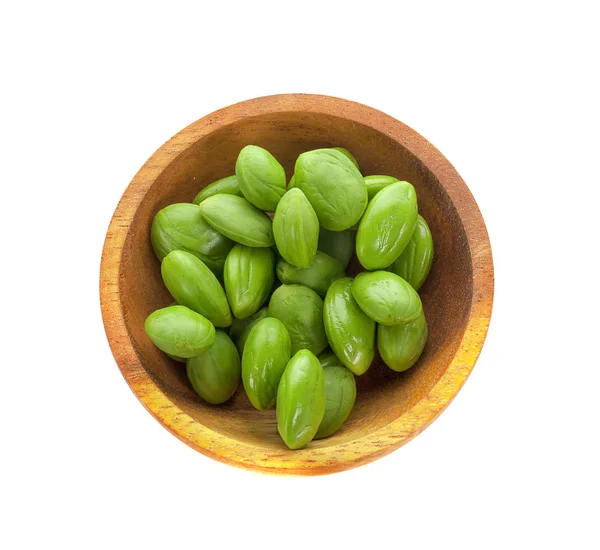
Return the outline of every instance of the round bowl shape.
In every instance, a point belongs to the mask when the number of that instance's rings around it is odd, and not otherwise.
[[[185,128],[156,151],[136,175],[118,205],[107,233],[101,264],[100,293],[105,328],[113,354],[128,384],[149,412],[174,435],[203,454],[236,466],[276,474],[316,475],[340,471],[373,461],[406,443],[426,427],[443,411],[464,383],[476,361],[488,330],[493,298],[493,263],[486,227],[472,195],[452,165],[428,141],[402,123],[375,109],[343,99],[316,95],[294,94],[256,98],[216,111]],[[343,146],[355,156],[363,174],[387,174],[412,183],[417,191],[419,211],[431,228],[436,255],[430,273],[420,292],[429,327],[429,338],[420,360],[407,372],[397,373],[386,367],[378,356],[367,373],[357,379],[357,404],[341,430],[329,438],[313,441],[303,450],[289,451],[278,434],[275,411],[259,412],[251,406],[241,387],[230,401],[218,407],[205,404],[194,392],[182,367],[155,347],[144,333],[144,320],[151,312],[173,302],[161,280],[160,267],[151,247],[150,232],[153,215],[168,204],[191,201],[205,185],[234,173],[237,154],[248,143],[268,149],[284,167],[289,182],[297,155],[313,148]],[[354,257],[347,271],[354,275],[360,269]]]

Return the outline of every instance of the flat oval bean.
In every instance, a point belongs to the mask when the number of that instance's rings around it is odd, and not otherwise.
[[[232,316],[224,290],[219,282],[207,266],[195,256],[185,251],[175,250],[167,255],[161,265],[161,272],[164,283],[176,302],[189,308],[203,315],[217,327],[226,327],[232,324]]]
[[[341,263],[337,260],[320,251],[317,251],[313,261],[308,267],[304,268],[295,267],[284,260],[278,261],[276,271],[278,279],[285,284],[299,284],[307,286],[323,297],[326,293],[328,288],[333,281],[344,276],[344,269]]]
[[[268,316],[268,307],[266,306],[260,309],[255,313],[245,319],[240,319],[234,318],[231,326],[229,329],[229,334],[238,349],[240,356],[242,356],[246,341],[249,334],[254,325]]]
[[[247,246],[262,247],[270,247],[274,245],[271,219],[262,211],[253,206],[247,199],[233,195],[223,194],[218,194],[205,199],[199,206],[203,217],[214,229],[234,241]]]
[[[323,323],[323,300],[312,290],[305,286],[295,285],[282,285],[273,292],[268,306],[268,316],[277,318],[286,326],[291,340],[291,355],[302,349],[307,349],[316,355],[323,351],[327,345],[327,339]]]
[[[361,217],[366,207],[368,198],[365,182],[357,168],[344,154],[332,149],[318,149],[301,154],[296,161],[294,174],[296,187],[302,190],[313,207],[318,217],[320,225],[326,229],[334,231],[341,231],[352,227]]]
[[[403,251],[411,237],[415,227],[418,213],[416,193],[412,185],[407,182],[396,182],[379,191],[370,202],[360,222],[356,238],[356,251],[359,262],[368,270],[384,269],[393,263]]]
[[[291,342],[286,327],[277,319],[268,317],[255,324],[248,336],[242,358],[242,380],[247,395],[252,405],[257,409],[261,411],[269,409],[275,406],[277,395],[277,391],[281,377],[290,359]]]
[[[325,413],[326,405],[323,369],[314,354],[307,350],[300,350],[291,359],[285,369],[278,388],[276,410],[278,430],[286,445],[292,450],[303,448],[312,440],[317,431]]]
[[[354,164],[357,169],[360,169],[359,165],[355,157],[346,149],[342,147],[333,147],[334,150],[338,151],[343,154]]]
[[[432,266],[434,251],[433,241],[430,229],[423,217],[418,215],[416,226],[411,238],[402,253],[398,258],[388,269],[404,279],[417,291],[421,288],[427,277]]]
[[[242,192],[241,192],[236,175],[232,175],[218,180],[204,187],[196,196],[193,201],[194,204],[198,205],[211,196],[218,194],[229,194],[239,196],[243,196]]]
[[[332,366],[343,366],[343,364],[330,348],[325,349],[318,357],[322,367],[324,368]]]
[[[274,280],[274,257],[271,248],[256,248],[237,244],[230,252],[226,260],[224,270],[224,283],[227,297],[234,316],[239,319],[244,319],[255,313],[264,304],[268,297]]]
[[[236,347],[224,331],[217,330],[214,344],[207,350],[187,360],[186,369],[188,378],[194,389],[199,396],[210,404],[220,404],[230,399],[238,388],[241,376],[240,358]]]
[[[364,272],[357,275],[352,286],[352,294],[359,306],[368,316],[379,324],[388,326],[407,323],[413,321],[421,314],[422,306],[420,297],[410,284],[394,273],[383,271]]]
[[[174,250],[183,250],[193,254],[201,260],[218,276],[222,274],[225,258],[235,243],[217,231],[203,219],[200,207],[193,204],[180,203],[170,205],[160,210],[154,217],[151,228],[151,242],[156,255],[161,262],[168,253]]]
[[[354,406],[356,398],[356,384],[354,376],[349,370],[342,366],[332,366],[323,370],[324,379],[326,403],[325,413],[314,439],[320,439],[328,437],[336,433],[342,426],[350,414]]]
[[[169,354],[170,353],[166,353],[166,355],[175,361],[179,363],[181,363],[185,364],[187,360],[187,358],[184,358]],[[174,306],[179,305],[176,301],[173,301],[170,305],[170,306]]]
[[[215,340],[215,329],[212,323],[201,315],[184,306],[176,305],[156,310],[147,317],[144,326],[145,331],[152,343],[165,353],[184,359],[194,356],[212,346]]]
[[[399,372],[405,371],[414,365],[421,355],[427,340],[428,333],[428,329],[424,313],[422,310],[421,315],[414,321],[410,323],[392,326],[378,325],[377,343],[379,352],[385,364],[393,370]]]
[[[274,212],[278,203],[286,190],[286,177],[284,169],[271,153],[262,147],[252,145],[248,145],[241,150],[237,159],[235,169],[240,189],[245,197],[256,207],[265,211]]]
[[[273,232],[276,245],[280,254],[288,263],[300,268],[309,266],[313,262],[317,249],[319,233],[319,222],[315,211],[303,192],[298,187],[288,191],[283,197],[277,206],[273,220]]]
[[[355,232],[351,229],[343,231],[331,231],[321,228],[319,234],[318,250],[319,250],[336,259],[341,263],[344,269],[346,269],[355,250]]]
[[[400,180],[397,178],[391,176],[381,175],[373,175],[369,176],[365,176],[364,178],[367,189],[368,197],[369,202],[381,189]]]
[[[328,290],[324,303],[323,315],[326,333],[331,347],[335,354],[350,371],[357,375],[363,375],[370,367],[375,351],[375,334],[376,324],[360,308],[352,295],[351,289],[353,280],[349,278],[342,278],[334,282]]]

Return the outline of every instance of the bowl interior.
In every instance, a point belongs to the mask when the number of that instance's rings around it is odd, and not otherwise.
[[[252,408],[241,387],[232,400],[221,406],[206,405],[193,391],[187,380],[184,365],[173,361],[153,346],[144,333],[144,319],[155,309],[168,305],[172,300],[161,280],[159,263],[150,246],[150,227],[153,216],[161,208],[174,202],[190,202],[201,188],[215,180],[233,174],[236,157],[243,146],[253,144],[265,147],[284,165],[289,181],[297,155],[307,150],[330,146],[344,146],[354,154],[364,175],[384,174],[410,181],[416,188],[420,212],[430,225],[435,245],[435,259],[428,279],[420,291],[429,327],[429,339],[419,363],[405,373],[392,372],[378,357],[367,373],[357,379],[358,395],[355,408],[342,430],[331,438],[312,442],[309,447],[327,447],[365,436],[399,417],[429,392],[449,365],[461,340],[467,322],[472,292],[472,267],[465,230],[449,196],[425,164],[392,138],[367,126],[335,116],[312,112],[281,112],[275,114],[247,117],[220,128],[190,144],[188,148],[165,168],[144,196],[134,217],[123,248],[120,277],[122,310],[126,326],[140,361],[149,375],[174,404],[202,425],[232,439],[258,446],[281,450],[285,447],[278,435],[274,411],[261,413]]]

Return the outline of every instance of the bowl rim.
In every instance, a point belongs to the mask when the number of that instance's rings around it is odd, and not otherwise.
[[[110,348],[123,376],[140,402],[165,428],[182,441],[203,454],[230,465],[266,473],[292,475],[321,475],[349,469],[372,461],[390,453],[416,436],[443,412],[463,385],[475,365],[485,340],[491,316],[494,290],[494,269],[490,243],[484,220],[472,194],[453,166],[433,145],[411,128],[389,115],[365,105],[337,97],[309,94],[280,94],[251,99],[234,104],[202,117],[179,132],[159,148],[146,162],[134,177],[121,198],[112,217],[103,247],[100,270],[100,298],[103,321]],[[201,424],[176,406],[146,372],[127,330],[120,298],[121,253],[137,208],[156,179],[166,167],[195,142],[217,129],[245,118],[281,112],[299,112],[319,113],[348,119],[371,128],[395,140],[424,163],[448,194],[463,224],[470,252],[473,276],[473,290],[467,324],[454,358],[432,389],[410,409],[384,427],[351,441],[326,447],[308,448],[298,451],[277,450],[235,440]]]

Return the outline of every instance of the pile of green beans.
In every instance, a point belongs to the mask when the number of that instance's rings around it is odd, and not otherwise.
[[[288,449],[300,449],[314,439],[329,437],[338,431],[350,415],[356,399],[355,376],[362,376],[372,364],[376,349],[387,366],[401,373],[418,361],[427,340],[428,328],[418,291],[427,277],[433,261],[433,241],[427,222],[419,215],[415,188],[409,183],[387,175],[362,176],[354,156],[341,147],[310,150],[299,155],[289,184],[282,165],[266,149],[251,144],[240,150],[234,173],[203,188],[191,203],[170,204],[156,213],[151,228],[151,243],[160,263],[163,281],[176,303],[149,314],[144,327],[151,342],[174,360],[186,363],[187,376],[194,390],[206,402],[217,405],[231,399],[241,383],[252,406],[261,411],[276,408],[278,430]],[[345,275],[353,254],[365,270],[353,278]]]

